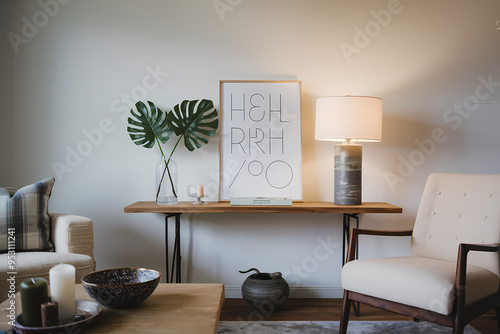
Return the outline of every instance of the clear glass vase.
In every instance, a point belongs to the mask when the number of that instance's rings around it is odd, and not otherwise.
[[[156,203],[159,205],[176,205],[178,201],[177,190],[177,182],[178,170],[177,165],[173,159],[168,160],[168,157],[162,156],[160,160],[156,165]]]

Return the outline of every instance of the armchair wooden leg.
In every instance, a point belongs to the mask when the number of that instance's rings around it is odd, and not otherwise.
[[[455,317],[453,321],[453,329],[452,333],[455,334],[463,334],[465,325],[463,324],[463,320],[457,315],[455,315]]]
[[[339,334],[346,334],[348,325],[349,318],[351,307],[351,301],[348,297],[348,291],[344,289],[343,302],[341,316]]]
[[[497,322],[498,331],[500,334],[500,307],[496,308],[495,309],[496,316]]]

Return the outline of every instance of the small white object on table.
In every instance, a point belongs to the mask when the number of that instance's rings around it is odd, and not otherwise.
[[[75,315],[75,267],[68,264],[58,264],[49,270],[51,300],[58,302],[58,306],[59,320],[65,320],[73,318]]]
[[[196,187],[197,197],[200,198],[204,197],[204,188],[202,184],[197,184]]]

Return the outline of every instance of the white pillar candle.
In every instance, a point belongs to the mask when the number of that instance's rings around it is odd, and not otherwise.
[[[75,267],[68,264],[60,264],[51,268],[49,272],[50,284],[50,289],[52,300],[58,302],[58,306],[59,320],[65,320],[73,318],[75,315]]]
[[[200,198],[204,196],[204,188],[202,184],[197,184],[196,187],[197,193],[197,197],[201,197]]]

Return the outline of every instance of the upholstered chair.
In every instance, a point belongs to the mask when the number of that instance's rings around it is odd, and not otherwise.
[[[14,262],[13,270],[9,268],[8,253],[0,254],[0,291],[11,291],[10,283],[15,282],[16,291],[19,289],[19,284],[25,279],[32,277],[41,277],[49,279],[49,272],[50,268],[58,264],[63,263],[72,264],[76,268],[75,283],[80,282],[81,278],[88,273],[95,270],[93,223],[91,219],[85,217],[67,214],[49,213],[51,224],[51,237],[54,244],[54,251],[30,251],[16,252],[13,258]],[[7,298],[7,293],[3,293],[0,299],[2,301]],[[6,280],[10,277],[14,277],[14,280]],[[14,272],[14,274],[7,274]]]
[[[51,267],[61,263],[71,264],[76,268],[75,283],[80,282],[81,277],[95,269],[93,223],[91,219],[74,215],[50,213],[48,206],[55,178],[51,177],[18,189],[9,187],[0,189],[0,301],[6,299],[14,290],[18,290],[22,281],[32,277],[40,277],[49,279],[49,271]]]
[[[500,260],[500,175],[439,174],[430,174],[426,184],[416,218],[413,231],[378,231],[359,229],[352,230],[346,265],[342,268],[342,283],[344,294],[340,333],[346,333],[352,301],[368,304],[380,308],[451,327],[454,333],[463,333],[464,328],[471,320],[492,309],[496,310],[497,322],[500,318],[499,268]],[[354,260],[358,236],[362,234],[375,235],[411,236],[410,256]]]

